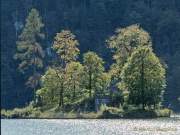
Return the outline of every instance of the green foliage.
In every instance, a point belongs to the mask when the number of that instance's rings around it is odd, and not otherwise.
[[[79,53],[79,49],[77,47],[79,44],[77,40],[75,39],[75,35],[70,32],[71,31],[65,30],[63,30],[55,36],[55,40],[52,48],[53,48],[61,61],[63,61],[60,63],[64,65],[63,66],[65,66],[65,64],[69,62],[74,61],[76,60]]]
[[[82,79],[84,74],[84,70],[82,65],[80,63],[76,62],[72,62],[68,64],[66,68],[66,72],[63,71],[65,70],[58,70],[53,68],[49,68],[46,72],[45,75],[42,76],[41,81],[42,88],[37,91],[37,96],[40,97],[40,101],[46,106],[57,106],[61,101],[63,97],[63,102],[66,104],[73,102],[74,102],[80,98],[84,95],[85,97],[85,92],[83,88]],[[62,89],[63,91],[63,96],[61,95]],[[63,85],[63,89],[62,88]]]
[[[164,109],[148,110],[144,110],[135,108],[136,109],[130,109],[126,111],[123,113],[125,119],[126,118],[150,118],[165,117],[170,117],[171,112],[172,111],[166,108]]]
[[[1,117],[8,118],[26,118],[35,117],[39,117],[41,113],[39,109],[37,108],[35,108],[31,105],[33,104],[29,104],[27,107],[21,108],[15,108],[12,110],[1,110]]]
[[[152,105],[157,104],[161,101],[163,94],[163,92],[166,86],[165,74],[165,70],[162,66],[159,60],[152,51],[152,49],[147,47],[140,47],[135,51],[134,51],[123,68],[122,71],[121,75],[122,81],[119,85],[119,88],[125,90],[129,92],[129,100],[128,98],[129,103],[135,104],[137,105],[142,104],[143,106],[146,105]]]
[[[50,105],[56,105],[58,102],[58,96],[56,95],[59,95],[59,88],[61,81],[63,81],[61,77],[62,76],[61,72],[56,72],[58,71],[52,68],[48,68],[48,69],[45,73],[41,78],[41,87],[42,85],[41,89],[39,89],[36,93],[39,98],[40,96],[40,99],[43,104]]]
[[[103,67],[104,62],[96,53],[92,52],[88,52],[84,54],[83,61],[84,66],[85,70],[85,73],[87,78],[86,81],[87,79],[86,85],[87,83],[87,87],[89,91],[89,96],[91,97],[93,92],[93,95],[96,94],[97,90],[96,92],[98,85],[97,87],[97,83],[103,79],[101,78],[103,74],[104,70],[104,65]],[[106,76],[105,78],[107,79]]]
[[[157,117],[169,117],[171,115],[172,111],[169,109],[166,108],[164,109],[155,110]]]
[[[66,68],[66,74],[67,84],[66,84],[68,88],[68,91],[72,99],[72,101],[75,101],[76,98],[80,98],[83,94],[84,93],[83,88],[83,79],[82,81],[84,74],[84,67],[78,62],[72,62],[68,64]]]
[[[121,109],[114,107],[109,107],[102,105],[100,109],[100,113],[99,111],[100,115],[97,117],[102,118],[120,118],[124,115],[122,115],[124,111]]]
[[[139,25],[132,25],[130,26],[125,28],[119,29],[116,30],[116,34],[109,38],[111,39],[107,40],[108,46],[109,48],[113,49],[114,53],[113,57],[117,64],[122,67],[126,61],[127,59],[131,54],[134,50],[135,49],[139,46],[152,46],[151,39],[148,33],[141,28],[140,29]]]
[[[107,41],[110,48],[114,49],[114,56],[115,62],[110,68],[109,72],[105,72],[104,63],[103,59],[93,52],[88,52],[83,55],[83,64],[76,61],[79,54],[79,50],[77,47],[79,44],[74,34],[67,30],[63,30],[55,36],[54,43],[52,47],[56,54],[57,58],[54,64],[50,67],[47,70],[41,78],[41,88],[36,93],[38,101],[38,105],[42,108],[40,109],[45,112],[41,117],[68,117],[72,118],[77,117],[85,117],[79,114],[83,112],[95,111],[95,104],[94,99],[99,98],[108,97],[112,100],[110,104],[115,107],[101,106],[100,110],[95,117],[104,118],[117,118],[125,116],[135,117],[134,115],[140,116],[143,112],[147,117],[161,116],[154,111],[151,111],[153,104],[154,108],[161,103],[164,90],[166,86],[165,71],[159,60],[152,50],[152,45],[150,35],[136,24],[122,29],[118,29],[116,35],[113,36]],[[120,91],[112,91],[113,87],[118,87]],[[15,110],[16,114],[20,113],[21,110]],[[143,108],[143,111],[139,110],[140,104]],[[33,81],[37,80],[32,77],[29,78]],[[64,116],[63,112],[67,112]],[[164,111],[165,116],[167,111]],[[144,110],[148,108],[150,110]]]
[[[103,58],[101,58],[94,52],[88,52],[84,54],[83,61],[85,68],[87,71],[92,72],[95,74],[96,72],[96,74],[101,73],[104,71],[104,66],[103,68],[104,61],[101,59]]]
[[[47,0],[39,0],[36,2],[33,0],[25,2],[14,0],[2,0],[2,19],[1,23],[2,25],[1,30],[3,34],[1,34],[2,38],[1,51],[2,55],[1,59],[2,67],[1,65],[2,73],[2,97],[2,107],[13,107],[24,104],[31,98],[32,92],[26,94],[24,90],[24,81],[17,75],[15,65],[17,64],[13,61],[12,57],[15,51],[15,47],[14,43],[18,35],[22,30],[24,18],[31,7],[35,7],[40,10],[43,15],[43,20],[47,26],[45,30],[47,37],[47,45],[50,46],[52,37],[59,28],[69,28],[77,34],[77,36],[81,43],[80,50],[84,51],[91,50],[96,50],[107,62],[107,68],[111,62],[109,50],[104,47],[104,39],[109,36],[114,28],[118,26],[126,26],[130,24],[140,24],[140,26],[148,31],[152,37],[153,41],[153,47],[158,55],[168,64],[167,75],[168,86],[164,101],[166,105],[171,104],[174,110],[175,108],[179,111],[180,105],[176,98],[180,96],[179,85],[179,66],[173,63],[178,63],[180,56],[174,54],[180,54],[178,49],[180,41],[180,1],[178,0],[105,0],[75,0],[77,1],[69,0],[55,0],[51,1]],[[119,78],[122,65],[116,65],[114,75]],[[113,80],[111,85],[115,85],[117,83]],[[26,74],[28,78],[30,76]]]
[[[18,39],[17,44],[17,52],[14,56],[15,59],[19,62],[18,69],[21,72],[28,78],[28,81],[26,83],[29,87],[34,88],[36,88],[38,84],[40,76],[39,70],[43,68],[43,61],[44,55],[45,55],[42,47],[39,41],[39,39],[43,39],[44,38],[44,34],[40,32],[44,26],[44,23],[43,25],[40,15],[39,17],[39,13],[36,9],[32,9],[29,14],[26,20],[26,23],[24,28]]]
[[[56,90],[58,91],[59,95],[58,101],[59,107],[63,108],[64,104],[65,95],[67,90],[67,79],[69,79],[67,75],[66,77],[66,72],[67,64],[71,62],[75,61],[79,53],[79,49],[77,47],[79,44],[77,40],[75,39],[75,35],[73,35],[70,31],[66,30],[63,30],[55,36],[54,40],[55,40],[53,45],[52,47],[53,49],[56,53],[58,57],[59,58],[55,61],[54,68],[54,74],[51,76],[56,76],[57,80],[54,81],[58,84],[55,86],[57,86]],[[48,91],[52,88],[48,89],[46,90]],[[69,68],[68,70],[70,70]]]
[[[96,88],[96,94],[99,98],[100,97],[108,96],[110,92],[109,91],[110,84],[111,80],[111,77],[109,73],[103,72],[96,80],[95,84]]]

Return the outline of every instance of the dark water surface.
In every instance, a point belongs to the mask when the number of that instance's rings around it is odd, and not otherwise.
[[[106,119],[102,120],[63,120],[59,119],[55,120],[37,119],[1,119],[1,134],[4,135],[180,135],[180,119],[178,118],[167,118],[163,119],[135,120],[124,119],[110,120]]]

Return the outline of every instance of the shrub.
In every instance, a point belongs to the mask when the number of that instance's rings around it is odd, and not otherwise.
[[[165,117],[169,117],[171,112],[169,109],[165,109],[151,110],[147,110],[135,109],[131,109],[133,110],[129,110],[125,112],[124,113],[124,117],[127,118],[150,118]]]
[[[163,109],[155,110],[155,112],[158,118],[159,117],[170,117],[171,113],[171,110],[167,108]]]
[[[40,110],[38,108],[34,108],[32,104],[29,104],[27,107],[23,108],[16,108],[12,110],[1,110],[1,117],[6,118],[21,118],[34,117],[38,117],[40,114]]]
[[[115,107],[108,107],[104,105],[102,105],[100,109],[101,115],[100,114],[99,118],[118,118],[122,117],[123,110]]]
[[[132,110],[129,110],[123,113],[125,114],[123,115],[125,119],[126,118],[153,118],[157,117],[155,112],[152,110],[147,110],[136,109]]]

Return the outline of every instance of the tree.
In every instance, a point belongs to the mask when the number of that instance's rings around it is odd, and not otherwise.
[[[117,85],[121,80],[121,72],[124,65],[127,61],[127,60],[131,55],[134,50],[135,50],[140,46],[147,46],[151,47],[152,46],[151,39],[148,33],[139,26],[140,25],[135,24],[124,28],[118,28],[116,31],[115,35],[111,36],[107,41],[108,47],[111,48],[114,54],[113,53],[113,58],[115,61],[116,62],[111,65],[109,72],[111,76],[111,86],[116,89],[117,89]],[[120,91],[119,93],[120,97],[124,97],[124,101],[126,98],[125,98],[127,94],[125,91]],[[114,95],[112,91],[110,95]],[[122,100],[123,102],[123,99]]]
[[[35,90],[39,83],[40,76],[40,72],[43,67],[43,63],[44,53],[43,49],[40,43],[41,40],[44,39],[44,35],[41,31],[44,26],[44,25],[38,11],[36,9],[32,9],[27,17],[25,26],[22,32],[19,37],[19,39],[17,42],[17,52],[14,57],[19,63],[18,68],[19,71],[28,78],[26,84],[29,87],[33,88],[34,92],[34,96],[35,94]]]
[[[98,81],[98,79],[102,74],[104,71],[104,65],[103,67],[104,62],[96,53],[92,52],[88,52],[84,54],[83,61],[84,67],[85,69],[85,73],[88,81],[87,82],[88,87],[87,85],[87,87],[89,91],[89,96],[92,97],[92,93],[93,91],[96,95],[96,81]]]
[[[56,70],[52,68],[48,68],[48,69],[45,73],[41,78],[41,89],[37,90],[36,94],[37,94],[44,106],[45,105],[54,105],[58,104],[58,95],[60,94],[58,90],[59,90],[59,87],[61,83],[59,77],[61,76],[59,72],[57,76],[57,72]],[[61,81],[63,81],[62,78]]]
[[[71,33],[71,32],[67,30],[63,30],[55,36],[55,40],[53,45],[52,47],[53,49],[56,53],[58,57],[56,63],[54,64],[56,64],[54,68],[59,79],[60,87],[59,103],[59,107],[63,107],[64,105],[64,94],[66,79],[66,70],[67,64],[73,61],[76,61],[77,58],[79,53],[79,49],[77,47],[79,44],[77,40],[75,39],[75,35]],[[60,72],[60,77],[59,75]]]
[[[121,76],[122,80],[119,86],[120,89],[128,90],[129,94],[129,100],[128,98],[129,103],[138,105],[142,104],[142,109],[145,109],[145,105],[155,105],[162,101],[163,92],[166,86],[165,71],[159,60],[155,54],[153,52],[151,48],[147,47],[138,47],[132,54],[125,65],[122,70]]]
[[[72,96],[72,101],[75,101],[75,99],[82,95],[82,89],[83,89],[82,87],[83,83],[82,85],[82,81],[84,74],[84,67],[78,62],[72,62],[68,64],[66,68],[66,72],[67,80],[68,89],[69,89]]]
[[[116,30],[116,34],[109,38],[109,40],[107,40],[108,47],[112,49],[114,53],[113,58],[116,62],[117,63],[113,64],[111,68],[113,75],[118,77],[119,78],[121,70],[121,69],[124,65],[126,62],[128,58],[132,53],[138,46],[152,46],[151,39],[148,33],[141,28],[140,27],[139,25],[132,25],[125,28],[119,29]]]
[[[79,54],[79,49],[76,47],[80,44],[79,43],[75,38],[76,38],[75,35],[70,32],[71,31],[66,30],[62,30],[61,32],[56,35],[54,43],[52,48],[53,48],[58,56],[60,61],[60,65],[63,67],[65,67],[67,63],[71,62],[72,61],[76,61],[77,58]]]
[[[97,78],[95,83],[97,91],[96,89],[96,95],[101,97],[108,96],[109,96],[109,88],[111,80],[111,77],[109,73],[104,72]]]

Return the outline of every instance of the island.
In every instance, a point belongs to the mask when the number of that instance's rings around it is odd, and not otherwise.
[[[44,26],[42,19],[37,9],[33,8],[29,13],[24,27],[18,38],[16,51],[14,58],[18,64],[18,70],[24,77],[26,81],[25,85],[30,89],[33,90],[34,96],[33,100],[28,105],[23,108],[17,108],[10,110],[1,109],[1,118],[83,118],[146,118],[169,117],[171,113],[171,110],[165,107],[162,103],[165,89],[167,85],[166,80],[166,65],[157,56],[154,51],[151,38],[148,32],[143,29],[140,25],[135,24],[122,28],[116,29],[115,34],[106,39],[104,48],[108,49],[112,51],[112,64],[108,66],[104,67],[105,61],[94,51],[89,51],[83,54],[80,51],[78,47],[80,44],[75,35],[68,29],[63,29],[55,35],[52,47],[47,51],[52,57],[47,58],[47,55],[42,44],[45,37],[42,29]]]

